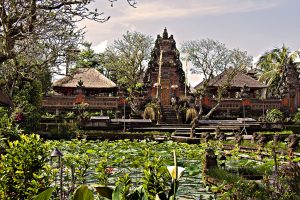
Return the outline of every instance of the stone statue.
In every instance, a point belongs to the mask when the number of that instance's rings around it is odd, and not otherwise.
[[[267,142],[267,138],[263,135],[260,135],[258,138],[258,141],[257,141],[259,145],[263,147],[263,145],[264,147]]]
[[[222,131],[219,135],[218,139],[220,140],[218,141],[225,141],[226,140],[226,136]]]
[[[205,137],[205,142],[207,142],[212,139],[213,139],[212,135],[208,132]]]
[[[280,136],[277,132],[273,137],[273,145],[277,145],[280,140]]]
[[[299,139],[296,134],[292,133],[294,134],[289,135],[288,140],[288,154],[289,156],[293,156],[293,152],[299,147]]]
[[[252,135],[251,143],[253,144],[258,140],[258,136],[259,136],[255,131]]]
[[[208,148],[206,149],[205,160],[203,168],[204,173],[205,172],[210,169],[218,167],[217,158],[217,157],[214,152],[214,149],[210,148]]]
[[[235,143],[240,144],[242,143],[243,139],[243,137],[241,133],[236,133],[235,136],[235,140],[234,138]]]

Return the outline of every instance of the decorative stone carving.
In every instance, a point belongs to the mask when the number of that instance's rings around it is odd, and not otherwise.
[[[208,132],[207,134],[206,132],[205,138],[205,142],[209,142],[208,141],[213,139],[213,136]]]
[[[288,141],[288,148],[292,151],[294,151],[298,148],[299,144],[299,139],[297,135],[295,134],[291,134],[290,136],[289,134]]]
[[[213,149],[211,148],[207,148],[209,149],[206,149],[205,159],[203,168],[204,172],[205,172],[210,169],[218,167],[217,156],[215,154]]]
[[[258,138],[258,141],[257,141],[259,145],[263,147],[263,145],[264,147],[267,142],[267,138],[263,135],[260,135]]]
[[[258,135],[255,131],[252,135],[251,143],[254,144],[257,140],[259,135]]]
[[[235,136],[235,140],[234,138],[235,143],[240,144],[242,143],[243,139],[243,137],[241,133],[236,133]]]

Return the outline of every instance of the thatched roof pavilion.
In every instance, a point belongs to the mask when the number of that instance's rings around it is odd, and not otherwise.
[[[79,82],[82,82],[87,95],[92,95],[101,93],[105,93],[116,92],[118,88],[116,84],[112,81],[106,77],[97,70],[93,68],[78,68],[71,74],[70,75],[58,80],[53,83],[53,88],[56,92],[66,94],[64,95],[69,95],[74,94],[74,93],[78,86]]]
[[[214,95],[217,91],[218,87],[222,86],[228,82],[229,80],[230,89],[229,89],[231,93],[238,92],[240,92],[245,86],[249,89],[249,93],[253,93],[257,90],[261,90],[267,88],[268,86],[262,83],[255,79],[251,76],[241,71],[242,72],[238,72],[231,78],[229,78],[229,73],[232,71],[228,70],[225,70],[225,71],[213,78],[208,81],[208,90]],[[203,86],[204,82],[202,82],[197,85],[193,88],[197,89],[201,88]]]

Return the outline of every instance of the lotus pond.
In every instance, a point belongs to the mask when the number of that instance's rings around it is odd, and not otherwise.
[[[115,183],[128,175],[132,182],[132,187],[137,187],[144,184],[151,183],[158,183],[164,185],[167,190],[171,182],[171,176],[168,174],[167,167],[174,165],[173,158],[173,151],[176,151],[178,166],[186,168],[183,175],[179,180],[179,188],[177,193],[178,199],[212,199],[216,196],[203,185],[201,174],[202,170],[202,162],[203,156],[207,147],[215,147],[217,156],[221,151],[217,150],[222,148],[222,144],[218,142],[195,144],[178,143],[171,141],[161,143],[150,141],[140,141],[120,140],[111,142],[105,141],[71,140],[73,141],[48,141],[52,149],[56,147],[64,154],[63,159],[63,176],[64,190],[67,195],[75,188],[82,184],[86,184],[91,188],[96,185],[106,185],[114,187]],[[231,156],[227,161],[227,165],[231,165],[233,172],[236,165],[238,168],[241,161],[243,169],[248,164],[252,169],[261,166],[259,172],[263,174],[264,172],[272,170],[274,164],[272,158],[265,158],[259,162],[255,161],[258,155],[257,153],[240,153],[236,148],[230,152]],[[155,169],[155,181],[146,176],[145,169]],[[284,156],[278,159],[285,160]]]

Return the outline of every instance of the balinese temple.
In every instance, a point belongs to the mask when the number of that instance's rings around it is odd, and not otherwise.
[[[115,83],[107,78],[97,70],[92,68],[78,68],[71,74],[65,77],[54,82],[52,86],[56,94],[45,96],[42,104],[43,108],[49,112],[55,112],[55,113],[68,111],[73,110],[76,104],[84,103],[88,103],[88,109],[93,111],[112,110],[118,110],[118,102],[119,98],[115,96],[117,92],[118,88]]]
[[[169,36],[166,28],[165,28],[162,36],[158,35],[155,44],[154,48],[151,54],[151,59],[149,62],[147,70],[144,77],[144,84],[146,88],[146,92],[148,97],[154,98],[158,98],[160,101],[162,106],[170,105],[171,100],[172,96],[178,97],[185,94],[185,74],[182,68],[182,64],[180,60],[180,53],[176,47],[176,43],[172,35]]]

